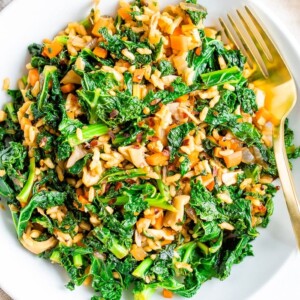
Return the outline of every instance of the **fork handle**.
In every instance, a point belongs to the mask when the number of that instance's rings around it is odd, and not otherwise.
[[[293,228],[299,251],[300,249],[300,202],[297,196],[295,188],[294,182],[290,168],[289,163],[286,152],[284,140],[284,119],[280,122],[280,126],[275,128],[274,131],[273,143],[274,145],[274,152],[278,170],[279,177],[281,182],[281,186],[284,194],[288,210]]]

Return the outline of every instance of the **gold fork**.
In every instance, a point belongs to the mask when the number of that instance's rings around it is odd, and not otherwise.
[[[249,66],[256,71],[252,74],[250,78],[255,85],[266,93],[265,107],[279,120],[278,125],[274,126],[273,137],[273,144],[276,161],[277,166],[282,188],[299,249],[300,249],[300,203],[297,197],[294,184],[287,157],[284,140],[284,124],[286,118],[296,103],[297,96],[295,82],[282,56],[261,23],[248,6],[235,11],[236,13],[227,15],[228,19],[219,19],[221,25],[225,34],[247,58]]]

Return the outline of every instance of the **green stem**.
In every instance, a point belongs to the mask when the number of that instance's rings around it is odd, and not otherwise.
[[[192,242],[187,248],[184,255],[182,262],[187,263],[189,262],[191,255],[195,249],[197,245],[196,242]]]
[[[201,242],[197,242],[197,245],[201,251],[202,251],[205,256],[209,254],[209,247],[205,245],[205,244]]]
[[[109,130],[107,126],[102,124],[94,124],[83,127],[81,130],[82,132],[82,139],[79,139],[76,133],[72,134],[68,137],[68,141],[71,147],[81,144],[94,138],[94,137],[98,137],[107,134]]]
[[[146,171],[143,169],[130,169],[132,170],[118,171],[114,173],[110,174],[109,174],[101,178],[100,182],[106,181],[105,182],[109,183],[110,182],[116,182],[131,178],[133,178],[146,175]]]
[[[112,237],[110,231],[106,228],[102,227],[96,227],[93,232],[94,232],[95,237],[99,239],[103,244],[110,244],[112,245],[108,247],[108,250],[114,254],[118,259],[122,259],[129,254],[129,250],[119,243],[116,238]]]
[[[40,94],[38,95],[38,99],[37,101],[38,105],[38,109],[39,111],[43,111],[43,108],[48,96],[49,89],[49,85],[54,73],[57,72],[57,67],[53,66],[46,65],[43,70],[42,75],[44,79],[42,88]]]
[[[11,120],[15,123],[19,122],[18,121],[18,120],[14,107],[12,102],[8,103],[5,106],[6,111],[8,114]]]
[[[58,263],[58,265],[61,261],[61,259],[60,252],[58,251],[53,251],[50,257],[50,261],[54,263]]]
[[[74,265],[76,268],[80,268],[83,264],[82,254],[81,256],[81,254],[77,254],[73,256],[73,261]]]
[[[145,275],[145,274],[149,269],[153,263],[153,260],[149,257],[145,259],[139,264],[139,266],[133,271],[132,275],[139,278],[143,278]]]
[[[29,173],[27,181],[23,188],[19,194],[16,198],[21,202],[23,203],[27,203],[29,197],[33,186],[35,174],[35,159],[33,156],[31,159],[30,157]]]
[[[161,195],[167,200],[171,199],[170,198],[170,196],[168,188],[163,182],[161,178],[161,168],[157,166],[155,168],[154,166],[154,170],[160,177],[160,178],[156,180],[158,189],[159,189]]]

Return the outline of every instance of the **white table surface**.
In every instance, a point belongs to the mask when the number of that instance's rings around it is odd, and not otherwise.
[[[300,0],[264,0],[264,2],[269,9],[273,13],[278,16],[293,35],[299,42],[300,34]],[[288,272],[287,268],[294,268],[290,274],[297,274],[300,276],[300,270],[297,269],[297,266],[293,266],[288,263],[283,268],[282,272],[279,272],[275,277],[267,283],[267,287],[261,291],[259,295],[257,295],[257,300],[263,299],[265,300],[277,300],[281,299],[294,300],[300,299],[300,287],[299,289],[299,293],[291,295],[286,295],[285,293],[277,295],[276,299],[274,297],[270,298],[270,295],[268,295],[268,285],[280,284],[280,285],[284,286],[287,284],[293,286],[299,285],[300,277],[297,278],[288,276],[289,272]],[[0,300],[13,300],[3,292],[0,287]],[[11,0],[0,0],[0,10],[4,8]],[[236,299],[239,300],[245,300],[243,299]],[[220,0],[221,2],[225,0]]]

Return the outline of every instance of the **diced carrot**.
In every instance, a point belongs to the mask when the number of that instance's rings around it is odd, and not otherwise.
[[[201,47],[197,47],[199,48],[196,48],[195,53],[197,56],[200,56],[202,52],[202,51]]]
[[[80,208],[77,202],[73,202],[73,204],[78,210],[83,211],[84,211],[84,207],[85,205],[90,203],[84,196],[80,195],[78,196],[78,200],[82,205]]]
[[[184,52],[188,51],[188,38],[185,36],[181,35],[175,36],[177,35],[172,35],[171,37],[170,35],[171,49],[179,51]]]
[[[33,87],[36,83],[38,80],[39,82],[39,73],[37,68],[33,68],[35,69],[30,69],[28,73],[28,80],[29,84]]]
[[[182,35],[183,34],[182,30],[180,26],[176,27],[178,28],[174,28],[176,29],[174,30],[173,35],[177,36],[178,35]]]
[[[166,298],[173,298],[173,293],[170,291],[166,289],[163,289],[163,297]]]
[[[155,224],[152,226],[156,229],[159,230],[163,227],[163,223],[164,215],[162,212],[159,217],[156,219],[155,220]]]
[[[130,9],[130,7],[122,7],[118,9],[118,15],[123,19],[127,21],[131,20]]]
[[[71,83],[67,84],[66,84],[61,87],[61,91],[66,94],[71,92],[75,89],[75,85]]]
[[[99,19],[94,26],[92,30],[92,34],[97,37],[101,37],[102,36],[99,32],[100,29],[104,27],[107,27],[107,29],[110,25],[110,20],[111,19],[102,17],[100,18]]]
[[[138,83],[140,83],[142,80],[145,73],[145,69],[137,69],[134,71],[133,78],[133,82]]]
[[[196,28],[194,24],[189,24],[185,25],[182,25],[181,28],[183,33],[190,33],[192,30]]]
[[[90,275],[88,276],[87,276],[83,283],[84,286],[90,286],[92,281],[92,276]],[[87,275],[90,273],[90,266],[88,266],[85,270],[84,274]]]
[[[221,156],[220,151],[223,150],[219,147],[215,147],[213,152],[214,156],[218,158],[222,158],[222,154]]]
[[[209,190],[212,191],[212,188],[213,190],[215,184],[213,175],[210,172],[209,174],[201,176],[202,181],[204,186]]]
[[[167,165],[169,158],[169,156],[168,156],[163,153],[156,153],[151,155],[146,158],[147,163],[152,166],[163,166]]]
[[[218,143],[220,147],[224,148],[231,149],[231,141],[226,139],[221,138]]]
[[[63,49],[63,45],[57,41],[56,42],[55,40],[50,43],[45,44],[42,54],[44,56],[46,56],[51,59],[52,58],[56,57]]]
[[[194,151],[188,156],[191,164],[191,167],[195,166],[199,161],[199,151],[196,150]]]
[[[237,166],[241,163],[242,159],[242,151],[237,151],[232,154],[227,156],[224,156],[223,158],[224,160],[227,168],[229,168]]]
[[[100,47],[95,47],[95,49],[93,51],[94,54],[99,57],[104,59],[106,58],[108,53],[107,50]]]
[[[93,28],[92,30],[92,34],[97,37],[99,37],[102,35],[99,32],[100,28],[105,27],[105,25],[102,18],[100,18],[96,23]]]
[[[215,183],[213,180],[212,182],[207,185],[206,188],[210,191],[212,191],[214,189]]]
[[[80,195],[78,198],[78,200],[81,204],[86,205],[84,204],[89,204],[89,202],[84,196]]]
[[[176,99],[176,101],[181,103],[182,102],[186,102],[188,100],[189,96],[187,93],[186,95],[184,95]]]
[[[242,149],[242,145],[240,141],[233,139],[231,140],[230,141],[230,149],[235,150],[233,151],[238,151]]]

